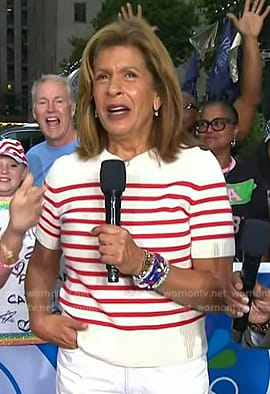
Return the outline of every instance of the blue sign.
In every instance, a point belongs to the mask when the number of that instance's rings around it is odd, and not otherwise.
[[[208,341],[208,356],[211,394],[263,394],[270,393],[270,363],[268,350],[258,349],[244,349],[241,345],[231,342],[231,329],[232,321],[226,314],[216,315],[208,314],[206,321],[206,326]],[[57,356],[57,347],[49,344],[40,344],[36,345],[0,346],[0,393],[9,394],[55,394],[55,371]],[[270,288],[270,274],[265,272],[259,274],[259,281]]]

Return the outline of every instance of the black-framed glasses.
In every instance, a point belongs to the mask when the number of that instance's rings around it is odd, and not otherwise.
[[[183,109],[185,109],[189,110],[193,108],[198,111],[198,107],[195,105],[191,103],[184,103],[183,105]]]
[[[227,124],[235,124],[237,123],[233,120],[229,118],[215,118],[210,121],[202,119],[196,123],[196,131],[199,133],[206,133],[209,128],[210,125],[212,127],[210,128],[216,132],[220,132],[224,130]]]

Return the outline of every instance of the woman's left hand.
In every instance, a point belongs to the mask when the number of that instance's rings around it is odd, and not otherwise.
[[[249,317],[249,321],[252,323],[259,324],[263,324],[269,321],[270,319],[270,289],[261,285],[262,284],[256,283],[256,285],[253,291],[253,298]]]
[[[129,275],[135,275],[140,272],[144,259],[144,250],[138,246],[136,244],[128,231],[124,228],[113,225],[106,224],[92,228],[92,234],[98,238],[99,246],[99,250],[101,257],[101,262],[107,265],[113,265],[117,267],[121,273]]]

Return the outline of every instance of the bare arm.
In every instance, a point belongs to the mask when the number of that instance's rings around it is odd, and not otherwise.
[[[171,266],[169,274],[164,283],[159,287],[158,292],[182,305],[186,305],[199,310],[204,311],[220,312],[225,303],[225,290],[231,277],[233,257],[227,257],[225,258],[197,259],[193,259],[193,269],[184,269]],[[144,258],[144,250],[138,247],[127,230],[120,227],[108,225],[103,225],[94,228],[91,233],[99,238],[99,251],[101,255],[101,262],[107,264],[115,264],[122,273],[130,275],[136,275],[141,271]]]
[[[270,6],[266,7],[265,11],[262,13],[265,0],[256,0],[251,4],[251,0],[246,0],[242,18],[238,19],[235,15],[231,14],[228,15],[241,35],[243,42],[243,58],[241,80],[241,91],[240,96],[234,104],[239,116],[239,127],[238,140],[241,141],[246,138],[252,128],[255,119],[257,108],[261,98],[262,72],[262,63],[258,43],[258,37],[262,29],[263,23],[270,10]]]
[[[29,311],[31,330],[39,337],[47,342],[51,342],[63,347],[73,349],[77,348],[77,330],[81,330],[87,328],[87,326],[66,316],[52,315],[50,312],[51,298],[59,270],[59,265],[61,250],[49,250],[36,241],[36,245],[28,266],[25,283],[26,297]]]
[[[3,286],[11,273],[12,267],[16,262],[22,246],[25,231],[34,226],[38,220],[41,212],[43,189],[33,186],[33,179],[32,175],[28,174],[21,186],[16,192],[10,204],[10,219],[7,228],[3,234],[2,234],[0,246],[0,262],[6,265],[11,265],[11,267],[0,267],[0,287]]]
[[[33,325],[32,329],[35,330],[35,324],[39,316],[45,313],[50,313],[51,298],[58,274],[59,268],[60,250],[51,250],[44,247],[37,241],[35,247],[29,262],[25,281],[26,297],[29,309],[30,320],[33,321]]]
[[[193,269],[189,270],[175,267],[171,267],[171,269],[167,279],[161,286],[158,291],[165,296],[175,301],[180,304],[189,306],[195,309],[207,312],[224,312],[225,302],[225,291],[232,272],[232,262],[233,258],[226,258],[200,259],[193,259]]]

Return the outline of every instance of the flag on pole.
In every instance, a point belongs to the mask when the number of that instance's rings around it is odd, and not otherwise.
[[[214,49],[216,45],[216,37],[219,23],[215,22],[201,31],[195,34],[191,37],[190,36],[189,40],[191,44],[197,52],[197,55],[201,61],[204,61],[206,53],[209,51]]]
[[[182,90],[190,94],[195,97],[197,97],[197,81],[200,75],[200,71],[198,61],[197,51],[195,49],[192,53],[192,54],[186,69],[185,78],[182,88]]]
[[[209,76],[208,82],[208,86],[207,95],[208,99],[228,99],[233,101],[237,98],[238,92],[238,84],[234,84],[231,77],[230,70],[230,52],[234,37],[234,31],[233,27],[229,18],[227,18],[223,30],[213,66]]]

